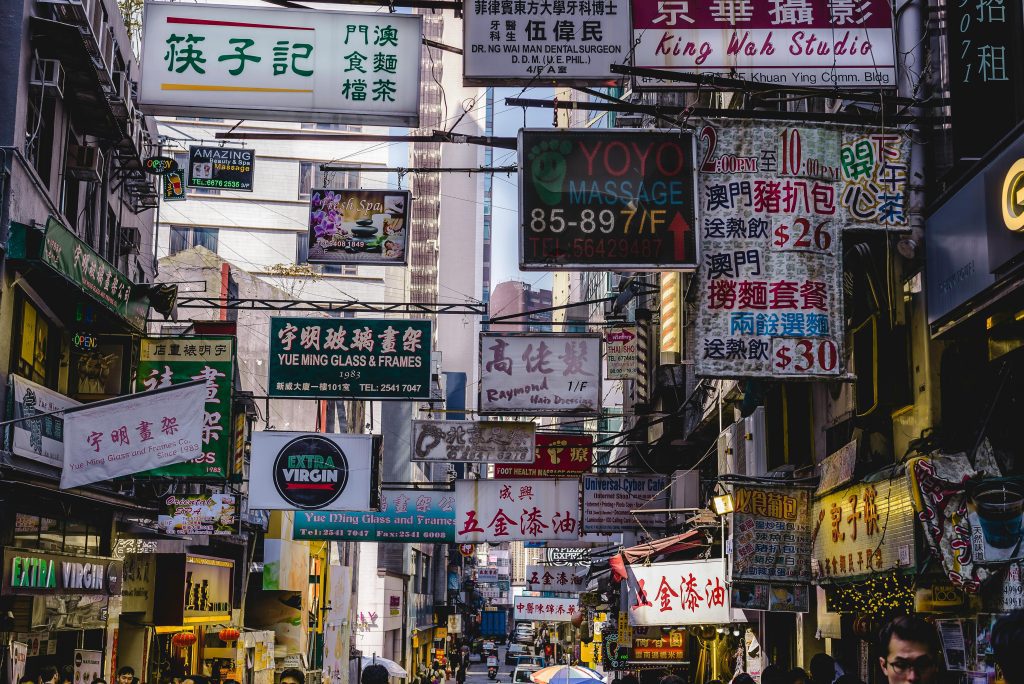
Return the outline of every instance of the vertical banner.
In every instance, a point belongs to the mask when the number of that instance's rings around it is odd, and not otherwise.
[[[605,350],[606,372],[605,379],[612,380],[635,379],[638,374],[638,350],[637,329],[636,325],[621,325],[609,328],[605,332]]]
[[[79,402],[19,376],[11,374],[11,383],[13,394],[13,418],[18,421],[11,424],[10,449],[14,454],[59,468],[64,464],[63,417],[59,415],[41,415],[80,405]]]
[[[731,579],[770,580],[810,583],[811,577],[811,493],[809,489],[736,486],[734,491],[735,507],[732,517],[733,545]]]
[[[136,391],[149,391],[192,380],[204,380],[206,389],[202,454],[187,462],[145,473],[153,476],[226,478],[233,453],[231,421],[232,401],[232,384],[234,380],[234,337],[159,338],[143,338],[141,342],[136,384]]]

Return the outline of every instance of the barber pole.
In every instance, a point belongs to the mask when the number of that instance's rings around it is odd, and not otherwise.
[[[677,357],[680,352],[680,322],[679,315],[680,307],[679,286],[680,280],[678,272],[662,272],[660,276],[660,304],[661,320],[660,351],[662,355],[672,354]]]

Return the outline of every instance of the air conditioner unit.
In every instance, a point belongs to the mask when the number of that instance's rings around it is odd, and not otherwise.
[[[767,474],[767,454],[765,416],[765,410],[763,406],[756,408],[752,414],[744,419],[745,465],[746,470],[745,474],[749,476],[763,476]]]
[[[33,66],[30,87],[35,94],[41,92],[45,95],[53,95],[59,98],[63,97],[65,73],[59,60],[53,59],[37,59]]]
[[[617,312],[614,311],[614,301],[603,301],[603,312],[605,321],[621,320],[625,320],[626,317],[625,312],[621,311]]]
[[[100,179],[103,162],[99,148],[94,145],[79,145],[69,144],[68,149],[66,168],[73,178],[84,181],[96,181]]]
[[[734,474],[741,475],[747,475],[746,466],[744,434],[745,422],[739,421],[722,430],[718,438],[718,475]]]

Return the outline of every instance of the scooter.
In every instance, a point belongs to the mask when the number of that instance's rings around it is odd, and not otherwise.
[[[488,678],[491,680],[496,680],[498,672],[498,668],[495,666],[488,666],[487,670]]]

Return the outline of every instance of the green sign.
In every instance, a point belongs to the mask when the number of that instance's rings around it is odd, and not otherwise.
[[[186,195],[183,172],[184,171],[178,170],[165,173],[162,178],[163,188],[163,197],[164,201],[182,201],[186,200]]]
[[[297,318],[272,318],[270,329],[269,394],[273,397],[305,397],[401,400],[430,398],[431,322],[424,320],[399,320]]]
[[[145,338],[141,340],[140,354],[136,382],[136,391],[153,390],[192,380],[205,380],[207,389],[203,434],[203,455],[196,459],[147,471],[142,475],[180,477],[225,478],[230,475],[229,464],[233,463],[233,436],[231,416],[234,372],[234,337],[206,337],[181,338]]]
[[[144,330],[149,306],[148,300],[132,297],[133,285],[132,281],[54,218],[50,217],[47,222],[41,257],[42,261],[79,287],[138,330]]]

